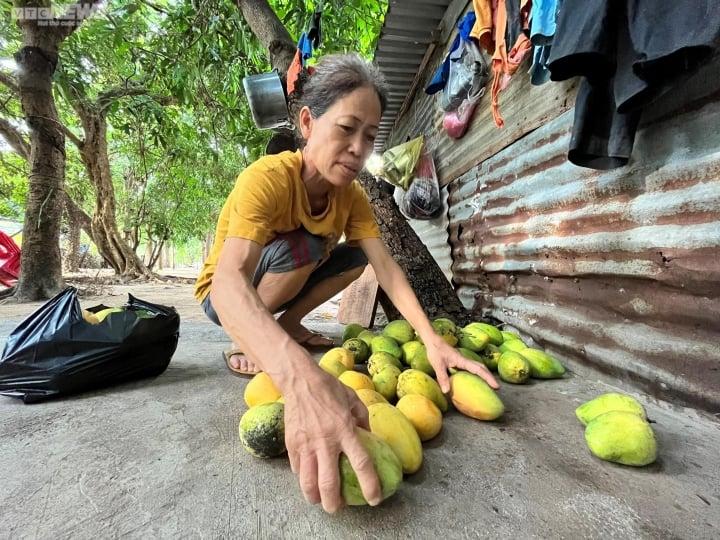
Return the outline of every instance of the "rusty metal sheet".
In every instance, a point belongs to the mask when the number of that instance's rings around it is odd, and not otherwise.
[[[449,227],[448,204],[448,189],[444,188],[440,192],[444,207],[442,213],[438,218],[431,220],[408,220],[411,227],[429,250],[433,258],[449,281],[452,282],[452,256],[448,233]]]
[[[690,79],[683,89],[665,97],[650,111],[638,134],[630,165],[607,172],[575,167],[565,159],[574,113],[566,112],[488,158],[450,184],[450,241],[453,247],[453,275],[462,303],[510,323],[565,360],[588,365],[627,379],[660,396],[715,410],[720,407],[720,90],[720,62],[715,62]]]

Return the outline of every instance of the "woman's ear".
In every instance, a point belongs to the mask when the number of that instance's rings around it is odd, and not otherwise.
[[[300,110],[298,118],[299,120],[299,125],[302,137],[306,142],[310,135],[312,129],[312,125],[313,119],[311,112],[308,106],[305,106]]]

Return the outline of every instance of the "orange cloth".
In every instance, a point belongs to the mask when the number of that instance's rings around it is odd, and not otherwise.
[[[489,54],[493,54],[495,47],[495,43],[492,31],[493,29],[493,19],[492,0],[473,0],[473,6],[476,17],[476,21],[471,31],[470,36],[476,39],[482,48],[486,50]]]
[[[327,254],[337,243],[344,233],[347,242],[368,238],[380,238],[380,233],[367,197],[361,185],[355,180],[345,188],[336,188],[328,194],[328,207],[320,214],[313,214],[301,175],[303,159],[301,151],[293,152],[286,151],[279,154],[264,156],[245,169],[239,176],[221,211],[217,224],[214,243],[195,284],[195,297],[202,302],[208,293],[225,238],[236,237],[252,240],[263,247],[278,234],[292,231],[302,227],[312,234],[323,237]]]
[[[495,27],[495,41],[496,47],[492,58],[493,78],[491,89],[491,105],[493,118],[497,127],[504,128],[504,121],[499,110],[499,93],[507,87],[511,76],[515,73],[525,56],[533,48],[525,32],[521,32],[516,42],[508,53],[505,41],[505,36],[507,24],[507,12],[504,0],[499,0],[497,5]],[[521,8],[520,13],[523,29],[527,29],[531,0],[520,0]]]
[[[302,64],[301,55],[301,51],[298,49],[288,70],[286,78],[287,96],[294,92],[296,83],[299,76],[303,68]]]

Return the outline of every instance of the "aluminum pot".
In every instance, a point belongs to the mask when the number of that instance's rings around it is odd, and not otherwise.
[[[246,76],[243,80],[244,89],[249,103],[252,116],[255,123],[260,129],[271,129],[281,127],[286,127],[290,125],[285,93],[282,82],[277,71],[274,70],[270,72]]]

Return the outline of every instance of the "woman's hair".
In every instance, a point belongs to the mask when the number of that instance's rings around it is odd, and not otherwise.
[[[322,57],[311,74],[306,70],[302,71],[295,86],[295,91],[288,96],[288,107],[293,123],[297,125],[299,113],[302,108],[307,106],[315,118],[320,117],[339,99],[359,88],[368,87],[373,88],[377,94],[381,107],[381,113],[385,110],[387,103],[387,87],[383,76],[375,65],[367,62],[355,54],[334,54]]]

